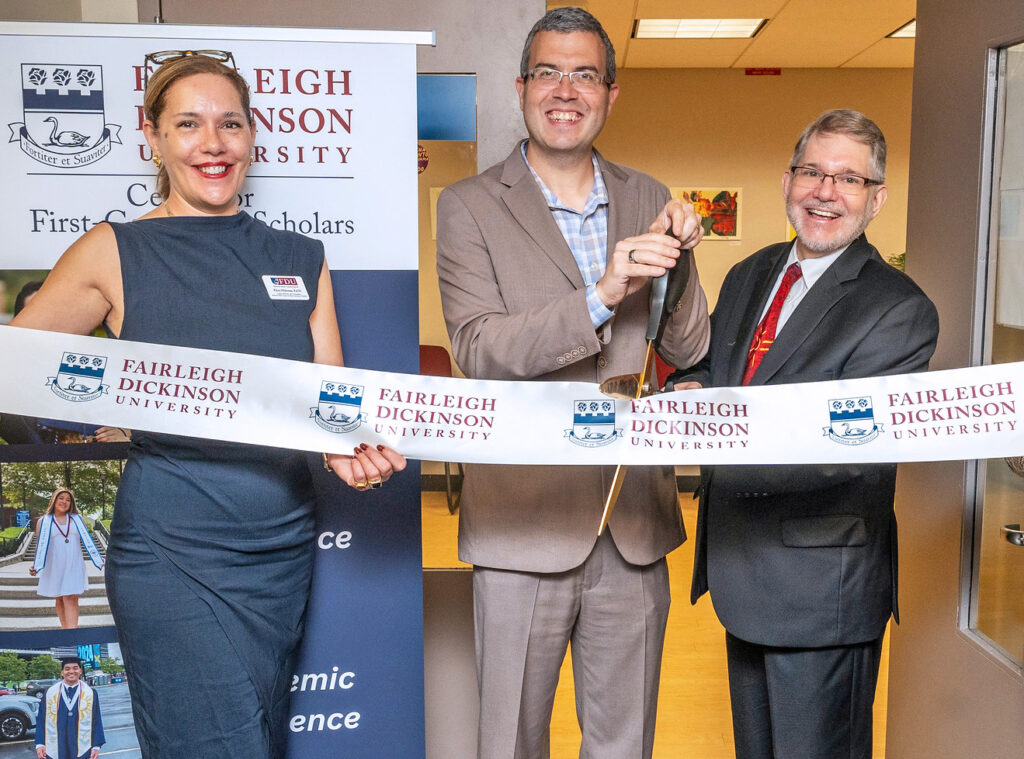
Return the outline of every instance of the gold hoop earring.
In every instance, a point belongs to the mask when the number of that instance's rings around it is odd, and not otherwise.
[[[255,157],[254,154],[251,154],[250,157],[249,162],[249,166],[252,167],[255,161]]]
[[[152,159],[152,161],[159,170],[162,166],[162,161],[159,155],[154,155]]]

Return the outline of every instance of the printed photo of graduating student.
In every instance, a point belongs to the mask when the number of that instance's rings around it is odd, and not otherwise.
[[[60,681],[49,687],[40,701],[35,740],[37,759],[98,759],[100,747],[105,743],[99,698],[94,689],[82,680],[82,661],[76,657],[67,657],[61,660]]]

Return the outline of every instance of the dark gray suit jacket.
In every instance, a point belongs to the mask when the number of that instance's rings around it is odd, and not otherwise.
[[[715,466],[702,469],[697,542],[691,601],[710,589],[715,610],[726,629],[741,639],[767,646],[814,647],[863,642],[881,637],[890,614],[896,614],[896,523],[893,511],[896,465]],[[796,308],[752,377],[752,385],[796,383],[925,371],[936,344],[939,320],[933,304],[907,276],[887,264],[862,235],[829,267]],[[727,275],[712,317],[712,337],[709,355],[696,367],[676,374],[675,381],[696,380],[707,388],[740,385],[749,344],[771,290],[786,261],[791,242],[766,247],[735,266]]]
[[[582,275],[517,145],[509,157],[481,174],[448,187],[438,199],[437,259],[442,305],[456,361],[467,377],[508,380],[600,382],[609,377],[641,370],[645,352],[650,286],[646,286],[620,303],[611,319],[596,331],[589,317]],[[582,564],[595,544],[605,497],[612,482],[613,467],[467,465],[460,512],[459,555],[464,561],[493,568],[540,572],[562,572]],[[609,527],[621,555],[632,564],[645,565],[661,558],[685,540],[672,467],[630,467]],[[667,188],[646,175],[598,158],[609,195],[608,252],[621,240],[644,232],[670,197]],[[706,301],[690,255],[691,280],[666,328],[661,353],[674,366],[686,366],[699,360],[706,351],[709,332]],[[522,420],[524,434],[529,434],[529,419]]]

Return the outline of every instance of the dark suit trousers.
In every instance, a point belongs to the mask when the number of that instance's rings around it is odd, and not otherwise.
[[[743,641],[726,632],[730,690],[737,759],[870,759],[872,752],[872,709],[881,653],[881,638],[861,644],[808,649],[767,647]]]

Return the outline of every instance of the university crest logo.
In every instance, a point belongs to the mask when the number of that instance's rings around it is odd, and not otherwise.
[[[103,377],[107,361],[107,357],[65,352],[62,357],[58,373],[55,377],[49,377],[47,383],[53,393],[65,400],[75,402],[92,401],[108,391],[108,387],[102,384]]]
[[[573,401],[573,427],[564,431],[565,435],[574,444],[585,447],[596,447],[610,444],[622,435],[622,428],[615,428],[615,401],[605,399]]]
[[[8,124],[11,131],[9,142],[19,142],[22,151],[35,160],[48,166],[65,169],[87,165],[100,159],[110,151],[113,143],[121,144],[119,137],[120,125],[105,123],[102,66],[83,64],[21,64],[21,83],[24,121]]]
[[[834,442],[845,445],[861,445],[874,440],[882,430],[882,426],[875,423],[873,415],[873,405],[872,400],[870,396],[829,400],[830,426],[823,428],[824,432]]]
[[[310,409],[310,416],[318,426],[330,432],[344,433],[358,428],[367,416],[360,411],[364,390],[363,386],[326,381],[322,381],[318,405]]]

